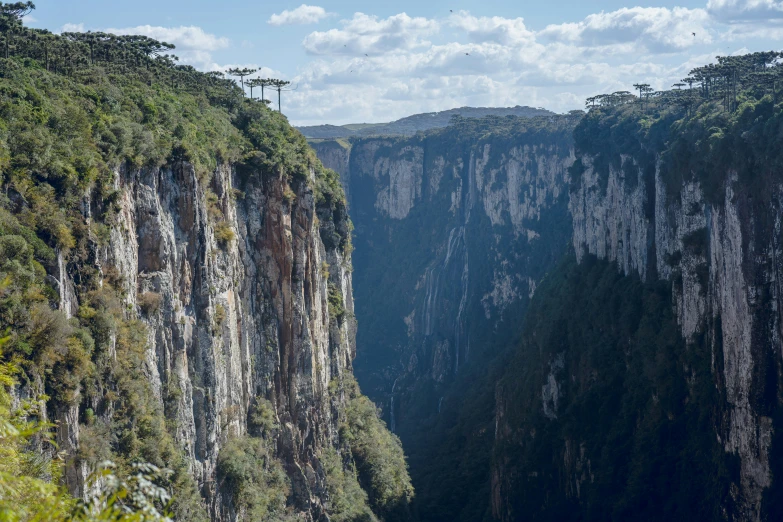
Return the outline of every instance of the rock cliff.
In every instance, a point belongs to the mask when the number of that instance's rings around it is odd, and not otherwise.
[[[173,471],[163,485],[173,494],[173,513],[180,520],[326,520],[343,517],[407,519],[412,491],[399,441],[390,434],[352,377],[356,330],[351,263],[351,229],[346,199],[336,174],[322,166],[302,136],[278,113],[244,96],[234,83],[188,69],[138,67],[108,80],[114,64],[84,70],[78,79],[7,61],[0,63],[5,89],[0,97],[1,148],[15,174],[4,177],[0,217],[0,321],[8,335],[2,356],[19,365],[20,385],[10,390],[17,404],[27,398],[41,404],[41,418],[55,422],[55,445],[39,442],[43,454],[64,456],[64,481],[74,497],[97,495],[108,484],[88,477],[103,461],[113,461],[121,478],[140,460]],[[18,102],[19,92],[33,97],[37,105]],[[53,114],[51,126],[36,114]]]
[[[231,164],[218,168],[210,180],[200,180],[190,163],[183,162],[157,169],[120,169],[114,174],[119,210],[111,227],[111,241],[95,250],[95,262],[101,272],[116,271],[122,275],[125,304],[140,313],[148,331],[147,370],[156,399],[169,401],[177,440],[187,455],[191,471],[208,496],[213,519],[230,519],[215,479],[217,456],[227,436],[248,433],[248,410],[256,397],[266,397],[273,405],[281,429],[276,444],[290,475],[299,506],[316,520],[323,511],[325,476],[317,455],[324,447],[337,445],[341,399],[329,391],[330,382],[341,382],[355,355],[355,321],[351,318],[353,306],[350,261],[338,239],[347,237],[348,220],[345,211],[319,210],[311,187],[315,180],[295,182],[292,188],[282,177],[252,171],[241,176]],[[219,210],[237,238],[222,242],[215,234],[216,222],[210,216]],[[329,317],[329,289],[335,287],[347,313],[343,318]],[[72,313],[76,301],[63,291],[63,307]],[[65,270],[60,280],[60,289],[74,287]],[[79,427],[66,417],[60,427],[65,431]],[[336,233],[338,240],[322,241],[321,236]],[[77,447],[90,441],[80,441],[77,435],[71,443]],[[145,308],[144,300],[155,299],[155,306]]]
[[[781,401],[780,230],[783,189],[779,174],[779,149],[770,145],[779,139],[780,108],[764,101],[741,106],[734,115],[709,104],[696,115],[662,109],[651,126],[637,123],[651,117],[635,105],[591,111],[575,130],[575,156],[568,204],[573,223],[572,245],[581,268],[566,268],[551,276],[526,328],[514,371],[508,371],[496,389],[492,497],[495,518],[518,521],[524,512],[541,520],[559,520],[570,512],[591,513],[594,517],[657,516],[672,519],[776,520],[780,516],[778,464]],[[665,475],[667,481],[645,491],[635,490],[638,479],[650,484]],[[595,259],[612,264],[627,280],[623,284]],[[697,489],[704,502],[697,508],[685,492]],[[659,506],[649,503],[656,494],[666,500]],[[591,308],[595,298],[609,311]],[[581,318],[566,312],[568,308],[580,309]],[[688,466],[686,474],[671,463]]]
[[[738,507],[740,520],[760,519],[763,491],[771,484],[770,455],[773,427],[771,413],[777,406],[777,381],[780,370],[781,317],[775,310],[780,310],[780,228],[783,185],[771,186],[772,193],[760,197],[738,182],[736,172],[728,171],[721,198],[707,202],[700,181],[690,179],[673,191],[664,183],[659,159],[649,181],[639,168],[626,169],[635,179],[628,179],[619,170],[608,166],[606,190],[600,187],[599,176],[589,157],[585,157],[579,188],[572,193],[570,205],[574,222],[574,247],[579,258],[587,252],[612,261],[626,274],[637,273],[643,278],[661,278],[672,282],[673,305],[683,338],[690,340],[705,332],[710,338],[714,359],[714,380],[727,400],[715,433],[726,451],[739,457],[741,478],[733,495]],[[622,157],[621,163],[634,162],[632,157]]]
[[[567,171],[574,159],[569,133],[576,120],[568,117],[548,118],[491,118],[474,120],[412,138],[373,138],[353,140],[349,148],[328,140],[311,143],[322,162],[340,173],[356,228],[355,278],[357,285],[360,354],[356,364],[361,380],[373,398],[389,401],[394,380],[408,374],[408,385],[426,378],[439,386],[452,381],[459,368],[474,356],[482,356],[487,331],[501,331],[500,324],[512,311],[521,312],[550,262],[567,249]],[[439,396],[430,398],[429,411],[436,413]],[[405,423],[403,414],[396,416],[397,424]],[[405,379],[400,379],[396,389],[402,390]]]

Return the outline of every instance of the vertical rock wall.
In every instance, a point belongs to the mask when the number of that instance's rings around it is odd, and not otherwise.
[[[778,406],[781,345],[780,288],[782,258],[780,249],[783,196],[783,184],[777,184],[770,194],[754,194],[739,183],[735,174],[729,172],[722,199],[716,202],[707,201],[698,181],[685,181],[678,187],[668,187],[662,177],[659,163],[653,183],[645,183],[644,174],[637,168],[638,178],[634,179],[611,167],[599,173],[590,157],[582,157],[585,168],[578,186],[571,194],[570,207],[574,224],[573,244],[578,256],[586,252],[614,261],[625,274],[635,272],[644,278],[658,277],[671,281],[676,312],[685,340],[706,332],[713,347],[713,369],[715,384],[725,396],[726,404],[720,407],[720,421],[716,434],[726,451],[739,457],[740,479],[731,492],[738,520],[757,520],[761,517],[762,495],[771,482],[770,449],[773,434],[772,413]],[[634,162],[634,158],[622,157],[621,162]],[[599,181],[601,177],[608,180],[604,188]]]
[[[227,437],[247,433],[248,409],[256,396],[270,400],[281,428],[276,448],[292,481],[295,503],[311,519],[320,519],[326,498],[325,475],[317,457],[324,446],[337,445],[340,398],[329,395],[329,383],[350,371],[356,347],[350,260],[336,244],[325,245],[321,238],[322,230],[347,235],[347,215],[328,212],[319,214],[313,191],[304,179],[290,183],[280,176],[254,172],[239,174],[230,164],[219,167],[209,179],[199,178],[190,164],[181,162],[165,168],[121,169],[116,172],[119,210],[107,245],[97,248],[96,262],[102,273],[113,269],[122,276],[127,307],[138,310],[148,328],[147,372],[156,397],[169,408],[167,415],[174,415],[175,438],[188,457],[190,468],[208,501],[212,519],[229,519],[233,516],[215,481],[217,456]],[[78,441],[78,418],[64,417],[58,437],[75,447],[90,441]],[[338,289],[347,312],[344,319],[330,318],[328,308],[329,285]],[[216,228],[230,226],[235,238],[216,237]],[[61,275],[60,288],[72,288],[67,276]],[[143,307],[151,298],[160,303],[152,310]],[[68,310],[73,293],[62,292]]]

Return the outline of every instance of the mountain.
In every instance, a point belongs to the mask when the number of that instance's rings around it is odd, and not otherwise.
[[[523,106],[504,108],[480,107],[463,107],[437,112],[413,115],[389,123],[363,124],[351,124],[340,126],[328,125],[304,126],[297,129],[309,139],[327,139],[374,136],[411,136],[419,132],[448,126],[453,117],[476,118],[488,116],[496,116],[500,117],[511,116],[527,117],[542,116],[553,116],[553,112],[540,108],[535,108]]]
[[[88,33],[57,35],[18,26],[9,58],[0,59],[0,168],[3,174],[0,214],[0,329],[3,333],[0,388],[2,519],[91,520],[161,519],[165,507],[179,520],[394,520],[405,518],[412,491],[399,441],[389,433],[352,378],[356,325],[353,313],[350,219],[337,175],[323,167],[303,138],[281,115],[246,97],[233,82],[153,57],[165,44],[148,39]],[[71,511],[77,499],[87,498],[87,511]]]
[[[484,520],[778,520],[782,515],[778,459],[782,400],[780,252],[783,193],[780,147],[783,110],[776,87],[758,72],[781,76],[774,52],[719,59],[719,64],[694,70],[693,90],[663,92],[642,100],[623,92],[595,97],[587,114],[554,117],[466,119],[416,135],[310,141],[324,164],[340,173],[356,228],[354,266],[358,332],[356,371],[364,390],[384,407],[387,423],[402,438],[416,489],[415,510],[425,521]]]

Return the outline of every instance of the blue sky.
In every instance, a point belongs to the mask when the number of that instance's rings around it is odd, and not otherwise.
[[[668,0],[633,2],[618,0],[591,2],[571,0],[534,1],[482,0],[369,2],[353,0],[277,2],[178,0],[97,1],[36,0],[37,9],[25,23],[50,30],[109,30],[119,33],[141,33],[176,44],[181,60],[204,70],[218,70],[237,65],[260,68],[259,74],[290,79],[298,89],[285,95],[283,110],[295,124],[367,122],[387,121],[411,114],[465,106],[542,106],[560,112],[582,107],[584,98],[599,93],[629,89],[631,84],[642,80],[664,89],[687,74],[691,67],[713,61],[715,55],[781,48],[783,37],[783,0]]]

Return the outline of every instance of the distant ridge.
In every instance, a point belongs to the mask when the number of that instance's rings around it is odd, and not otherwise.
[[[470,118],[477,118],[491,115],[496,116],[514,116],[529,117],[554,115],[554,113],[545,109],[522,106],[493,108],[489,107],[464,107],[438,112],[418,114],[410,116],[388,123],[360,124],[349,124],[341,126],[329,125],[305,126],[296,128],[310,139],[326,139],[388,135],[402,135],[409,136],[429,129],[446,127],[454,115]]]

